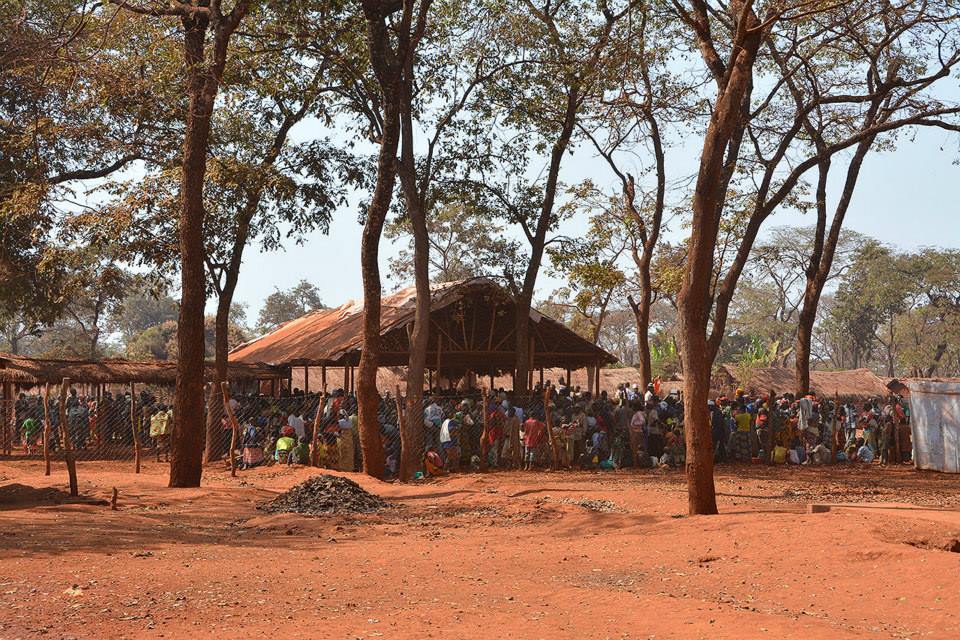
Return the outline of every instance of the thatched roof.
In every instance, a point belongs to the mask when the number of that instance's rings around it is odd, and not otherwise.
[[[838,395],[842,398],[858,398],[862,399],[887,396],[890,392],[883,380],[868,369],[837,371],[811,371],[811,391],[819,397],[830,397]],[[755,368],[745,372],[732,365],[721,365],[713,385],[725,393],[732,393],[737,386],[748,390],[752,389],[763,393],[773,391],[779,395],[796,392],[796,382],[794,369],[777,367],[763,368]]]
[[[123,383],[174,384],[176,377],[176,361],[136,361],[120,359],[78,360],[47,358],[36,358],[0,353],[0,382],[9,382],[27,386],[46,383],[59,383],[65,376],[77,383],[119,384]],[[282,377],[280,370],[271,367],[230,363],[228,374],[229,380],[249,380]],[[206,366],[208,377],[212,376],[213,364],[208,362]]]
[[[482,373],[512,370],[516,349],[513,335],[517,306],[512,296],[492,279],[474,278],[466,280],[432,286],[430,335],[428,350],[428,366],[452,372],[469,370]],[[363,303],[351,301],[335,309],[315,311],[285,324],[265,336],[237,347],[230,355],[231,362],[255,364],[329,366],[355,365],[359,362],[363,321]],[[533,366],[578,368],[589,365],[614,363],[616,358],[556,321],[531,309],[529,316],[530,335],[534,345]],[[408,328],[414,320],[416,299],[415,287],[409,287],[382,298],[380,366],[401,366],[407,364],[409,352]]]

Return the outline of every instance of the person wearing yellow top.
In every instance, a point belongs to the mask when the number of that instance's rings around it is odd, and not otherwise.
[[[737,427],[737,432],[749,432],[751,423],[751,414],[744,408],[740,408],[734,417]]]
[[[163,450],[167,460],[169,460],[169,447],[167,447],[169,432],[170,422],[172,418],[172,412],[168,411],[166,405],[161,405],[158,411],[151,416],[150,421],[149,436],[154,439],[157,461],[160,461],[161,450]]]

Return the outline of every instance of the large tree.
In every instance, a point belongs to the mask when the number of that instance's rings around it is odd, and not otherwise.
[[[939,86],[948,82],[960,61],[960,41],[957,26],[957,3],[908,3],[899,8],[882,1],[862,3],[848,14],[849,27],[840,38],[808,38],[820,29],[820,20],[796,28],[792,37],[767,37],[764,45],[779,70],[806,136],[815,150],[817,175],[814,200],[817,219],[809,252],[805,260],[805,283],[796,336],[796,381],[798,394],[809,392],[811,342],[820,296],[835,270],[844,220],[850,207],[865,159],[873,150],[894,148],[898,128],[910,125],[957,128],[955,123],[942,120],[943,115],[955,112],[955,102],[943,99]],[[842,139],[862,133],[846,163],[830,152],[831,145]],[[830,202],[828,184],[833,174],[842,173],[842,187],[834,202]],[[830,95],[830,101],[820,100],[823,95]]]
[[[586,108],[607,85],[608,59],[612,32],[616,24],[627,15],[634,2],[534,2],[530,0],[518,0],[497,8],[494,36],[514,63],[506,65],[483,94],[483,100],[471,109],[488,129],[464,147],[475,161],[463,183],[489,215],[518,226],[527,242],[527,253],[522,265],[504,265],[504,275],[516,299],[515,353],[515,390],[521,393],[527,388],[530,360],[529,312],[551,232],[555,231],[563,212],[558,207],[563,159],[572,150],[577,134],[577,125]]]
[[[674,7],[696,41],[697,50],[716,87],[711,116],[705,131],[699,169],[691,201],[691,235],[684,279],[679,298],[682,361],[684,366],[689,512],[694,513],[717,513],[713,477],[713,447],[706,404],[712,365],[722,342],[731,301],[763,222],[779,207],[789,205],[804,174],[828,158],[883,133],[912,125],[949,126],[942,118],[958,112],[954,106],[898,114],[891,119],[851,131],[831,121],[826,125],[837,134],[826,146],[810,149],[804,136],[806,118],[819,108],[849,99],[849,87],[840,83],[802,103],[795,101],[784,70],[803,69],[801,47],[785,46],[791,61],[785,66],[773,65],[773,53],[763,72],[773,69],[773,77],[761,85],[767,90],[755,96],[758,60],[765,42],[818,43],[816,54],[832,59],[836,40],[860,38],[866,19],[881,23],[894,19],[898,10],[883,2],[840,5],[765,3],[741,0],[719,10],[703,0],[675,1]],[[725,224],[740,229],[728,260],[717,261],[718,240]],[[869,103],[875,92],[869,83],[861,88],[858,104]]]
[[[430,0],[398,4],[382,0],[358,0],[366,22],[369,63],[378,87],[376,106],[371,112],[379,140],[375,185],[366,213],[361,243],[361,272],[363,284],[364,317],[357,389],[359,428],[364,473],[381,478],[384,471],[384,454],[380,436],[379,406],[380,396],[377,387],[377,374],[380,348],[381,282],[379,263],[379,247],[384,225],[391,205],[399,165],[398,154],[402,129],[410,126],[409,114],[405,115],[404,105],[410,104],[413,81],[412,76],[417,49],[427,28]],[[429,289],[424,301],[418,286],[418,301],[429,303]],[[427,332],[421,317],[417,320],[418,330]],[[410,149],[403,153],[409,162]]]
[[[86,250],[82,242],[79,247],[64,242],[61,236],[66,213],[84,205],[82,199],[92,182],[109,176],[144,158],[168,119],[145,98],[153,91],[150,66],[145,66],[141,49],[144,42],[159,37],[158,31],[114,15],[100,4],[73,0],[43,0],[36,2],[8,2],[0,5],[0,22],[5,26],[0,38],[0,156],[0,318],[10,348],[20,349],[22,339],[32,336],[64,315],[74,249]]]
[[[250,0],[237,0],[229,9],[219,0],[199,0],[195,2],[176,0],[166,3],[142,3],[125,0],[112,0],[113,4],[134,13],[155,17],[175,18],[181,26],[185,97],[187,101],[180,173],[178,234],[180,266],[180,310],[178,322],[178,353],[169,485],[173,487],[194,487],[200,485],[205,435],[203,420],[205,413],[204,388],[204,309],[206,301],[206,252],[204,244],[204,223],[205,215],[204,192],[213,112],[227,63],[230,41],[250,7]]]

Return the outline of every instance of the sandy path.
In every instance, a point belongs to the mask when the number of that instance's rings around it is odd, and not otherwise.
[[[239,479],[211,470],[200,490],[166,490],[164,468],[151,465],[139,478],[111,462],[81,466],[81,491],[104,500],[114,485],[121,491],[119,512],[101,504],[59,504],[64,477],[43,478],[39,465],[0,465],[0,638],[181,638],[185,637],[396,638],[472,637],[495,638],[960,638],[960,593],[956,588],[960,554],[941,550],[960,537],[960,514],[955,510],[960,478],[898,470],[723,469],[719,478],[721,517],[677,517],[686,510],[682,476],[674,472],[559,473],[467,475],[406,488],[351,476],[401,506],[380,515],[314,518],[259,513],[255,506],[310,474],[310,470],[256,470]],[[831,498],[845,487],[851,506],[816,515],[805,513],[808,499]],[[606,500],[616,511],[602,514],[576,504],[581,499]]]

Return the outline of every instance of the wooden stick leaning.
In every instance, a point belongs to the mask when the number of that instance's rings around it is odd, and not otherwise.
[[[315,467],[319,465],[320,458],[319,453],[320,440],[319,436],[322,423],[322,417],[326,407],[327,397],[327,388],[325,378],[325,368],[322,383],[322,391],[316,414],[314,420],[311,445],[311,465]]]
[[[488,471],[488,390],[484,386],[481,391],[481,400],[482,404],[481,409],[483,424],[480,447],[481,452],[480,461],[480,471]]]
[[[229,458],[231,473],[231,477],[236,477],[236,464],[235,453],[238,436],[239,426],[230,404],[229,383],[226,381],[221,381],[221,389],[225,413],[230,422],[231,428],[231,441],[230,445]]]
[[[51,476],[50,440],[52,436],[52,432],[50,420],[49,401],[50,386],[49,382],[45,384],[43,400],[44,420],[43,443],[43,455],[45,466],[45,476]]]
[[[69,476],[70,494],[73,498],[79,496],[75,454],[72,444],[67,416],[66,401],[67,391],[70,386],[70,378],[63,378],[61,382],[59,412],[61,429],[63,433],[65,459]]]

